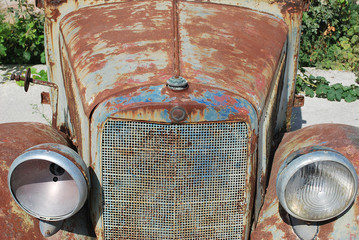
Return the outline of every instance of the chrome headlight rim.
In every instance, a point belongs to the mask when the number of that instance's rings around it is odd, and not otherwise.
[[[338,152],[332,149],[325,148],[321,149],[320,148],[305,154],[299,154],[298,151],[285,160],[280,169],[277,176],[276,185],[276,190],[279,201],[281,205],[286,211],[287,213],[296,218],[301,220],[313,222],[319,222],[329,220],[333,218],[338,216],[347,210],[352,204],[354,202],[358,192],[358,176],[354,167],[348,159]],[[351,198],[348,202],[349,204],[344,208],[342,210],[331,216],[319,219],[307,218],[299,215],[290,210],[290,208],[288,207],[285,195],[286,186],[294,175],[301,169],[306,166],[318,162],[333,162],[341,165],[347,169],[351,174],[354,184],[354,192]]]
[[[78,167],[84,168],[81,163],[79,167],[67,157],[59,153],[70,154],[70,157],[75,159],[77,163],[79,158],[82,160],[76,152],[68,147],[63,145],[57,144],[43,144],[34,147],[43,146],[50,146],[60,150],[60,153],[53,150],[45,149],[33,149],[31,148],[16,158],[12,164],[9,169],[8,178],[8,187],[13,198],[16,203],[26,212],[32,216],[42,220],[53,221],[58,221],[66,219],[72,216],[80,210],[85,203],[87,199],[89,187],[88,177],[83,176],[89,173],[84,174]],[[34,161],[42,161],[52,163],[57,165],[66,171],[71,177],[74,181],[78,187],[78,201],[75,208],[68,212],[60,215],[49,215],[41,214],[37,211],[25,206],[19,201],[13,189],[12,182],[12,177],[15,170],[22,164],[28,162],[32,162]]]

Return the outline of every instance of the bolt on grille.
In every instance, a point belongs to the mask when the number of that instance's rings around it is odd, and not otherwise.
[[[104,205],[103,216],[105,239],[241,239],[243,227],[243,210],[246,206],[245,200],[247,163],[248,130],[246,123],[218,123],[175,125],[171,125],[126,121],[110,119],[104,125],[102,133],[102,162]]]

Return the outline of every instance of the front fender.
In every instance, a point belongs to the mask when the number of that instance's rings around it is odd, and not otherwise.
[[[65,138],[55,129],[47,125],[36,123],[8,123],[4,124],[0,124],[0,207],[0,239],[15,239],[19,240],[24,239],[45,239],[40,231],[39,224],[39,220],[29,215],[18,206],[11,196],[7,183],[8,171],[14,159],[15,159],[27,149],[36,145],[46,143],[55,143],[67,146],[70,145]],[[65,220],[61,230],[48,239],[90,239],[89,228],[87,213],[84,208],[81,211],[69,219]]]
[[[359,236],[358,221],[359,223],[359,197],[358,194],[352,206],[342,214],[335,218],[324,222],[315,222],[311,223],[297,220],[287,214],[280,204],[276,194],[276,181],[278,172],[284,160],[296,152],[303,154],[307,153],[318,147],[330,148],[340,153],[348,159],[353,165],[359,176],[359,128],[351,126],[332,124],[323,124],[308,127],[303,129],[285,134],[285,135],[275,154],[273,165],[264,203],[259,216],[259,219],[251,235],[251,239],[348,239],[357,239]]]

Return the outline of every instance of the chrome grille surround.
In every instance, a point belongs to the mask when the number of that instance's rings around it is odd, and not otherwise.
[[[235,239],[242,238],[243,230],[243,211],[246,207],[246,180],[248,156],[248,128],[246,123],[238,122],[209,123],[176,125],[126,121],[115,119],[109,119],[105,122],[102,132],[102,144],[101,148],[103,199],[104,203],[103,214],[104,233],[105,239]]]

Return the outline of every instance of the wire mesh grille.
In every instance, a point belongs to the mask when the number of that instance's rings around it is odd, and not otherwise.
[[[110,119],[104,125],[102,136],[102,160],[104,204],[103,219],[104,223],[105,239],[241,239],[243,227],[243,213],[240,209],[245,209],[245,188],[247,161],[248,129],[246,123],[219,123],[176,125],[166,125]]]

